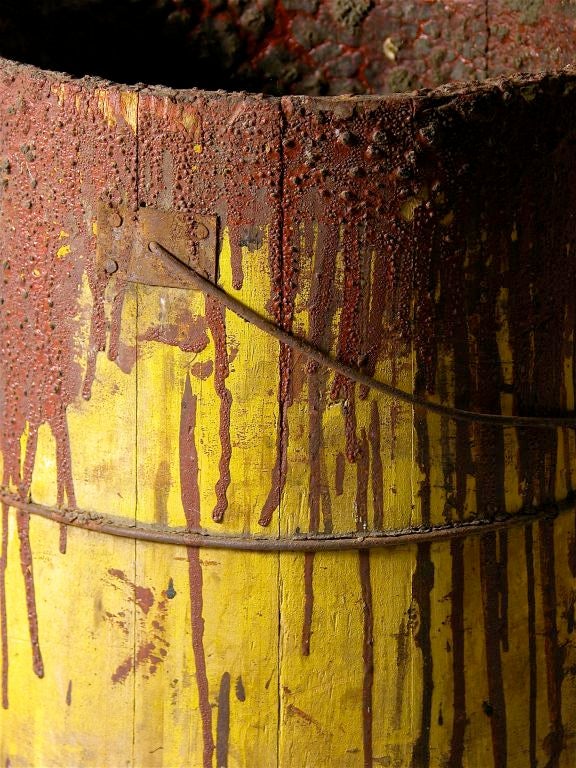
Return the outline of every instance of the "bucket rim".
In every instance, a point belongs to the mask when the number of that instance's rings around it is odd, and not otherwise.
[[[479,97],[496,92],[507,93],[540,86],[563,80],[576,88],[576,64],[570,64],[562,68],[535,72],[517,72],[479,80],[456,80],[431,88],[426,88],[387,94],[357,94],[329,96],[298,94],[274,95],[251,91],[219,89],[213,90],[193,87],[187,88],[174,88],[166,85],[149,83],[123,83],[88,73],[78,77],[62,71],[47,69],[28,63],[0,56],[0,73],[14,77],[23,76],[44,81],[48,80],[55,85],[74,84],[92,91],[117,90],[171,98],[176,101],[185,101],[203,98],[209,100],[223,100],[233,98],[240,98],[254,103],[308,105],[321,109],[333,109],[344,106],[362,106],[375,108],[382,105],[429,101],[441,103],[456,97],[469,98]]]

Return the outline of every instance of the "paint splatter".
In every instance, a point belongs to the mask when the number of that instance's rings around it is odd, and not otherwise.
[[[139,669],[143,670],[142,674],[146,678],[156,673],[168,654],[169,642],[165,636],[165,625],[167,610],[167,600],[156,600],[152,589],[133,584],[119,569],[109,569],[108,573],[123,585],[128,587],[127,596],[138,609],[136,616],[138,636],[142,637],[142,640],[131,655],[126,657],[117,667],[110,678],[114,684],[124,683],[131,673]],[[125,611],[120,611],[117,615],[110,612],[104,612],[104,619],[119,629],[123,634],[128,635],[129,631],[129,626]]]
[[[305,597],[304,604],[304,614],[301,644],[301,651],[303,656],[309,656],[312,631],[312,622],[314,599],[313,581],[314,563],[314,553],[305,553],[304,558],[304,593]]]
[[[548,757],[547,768],[558,768],[561,754],[565,747],[565,731],[562,714],[562,684],[564,676],[564,662],[567,648],[561,646],[558,640],[557,615],[557,598],[554,541],[554,527],[552,521],[541,521],[538,527],[540,542],[539,550],[540,554],[541,592],[543,606],[547,691],[549,730],[543,741],[543,747]]]
[[[203,588],[203,575],[199,548],[187,547],[189,573],[192,643],[196,671],[196,676],[203,737],[203,768],[211,768],[215,745],[212,733],[212,714],[209,696],[209,687],[206,668],[206,659],[204,647]],[[181,406],[180,441],[180,470],[182,502],[189,530],[196,530],[200,523],[200,493],[198,483],[198,455],[194,436],[196,421],[197,398],[192,392],[190,380],[187,376],[184,388]]]
[[[20,543],[20,554],[22,574],[24,579],[30,638],[32,648],[33,666],[34,673],[41,679],[44,675],[44,665],[40,648],[39,633],[32,556],[29,531],[30,516],[26,513],[17,510],[16,515],[17,526]]]

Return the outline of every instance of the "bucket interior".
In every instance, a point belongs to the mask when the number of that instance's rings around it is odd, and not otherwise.
[[[253,0],[7,0],[0,4],[0,55],[76,76],[96,75],[119,82],[161,84],[179,88],[198,87],[207,89],[244,90],[278,95],[289,94],[335,95],[368,93],[383,94],[439,85],[454,80],[481,80],[494,75],[558,68],[571,62],[576,46],[576,9],[573,3],[502,0],[488,3],[460,0]]]

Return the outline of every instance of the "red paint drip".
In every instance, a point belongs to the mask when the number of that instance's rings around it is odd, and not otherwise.
[[[230,727],[230,696],[231,680],[229,672],[225,672],[222,676],[220,684],[220,688],[218,696],[218,708],[217,729],[216,750],[217,768],[228,768],[229,739]]]
[[[403,699],[406,677],[408,669],[408,649],[411,624],[403,617],[395,637],[396,637],[396,662],[397,670],[394,721],[394,728],[398,731],[401,727],[403,710]]]
[[[112,361],[116,361],[119,355],[121,331],[121,321],[125,295],[125,285],[121,284],[118,291],[113,300],[111,311],[111,319],[108,352],[108,359]],[[105,337],[98,339],[99,344],[105,343]]]
[[[202,724],[203,742],[203,768],[211,768],[215,745],[212,733],[212,712],[210,702],[203,637],[204,633],[203,604],[203,576],[199,548],[187,548],[189,571],[192,643],[196,672],[196,678]],[[189,530],[198,529],[200,522],[200,493],[198,481],[198,455],[194,438],[196,420],[197,398],[192,392],[189,376],[187,376],[182,399],[180,433],[179,441],[180,457],[181,497]]]
[[[199,700],[199,706],[202,722],[203,744],[203,768],[211,768],[214,743],[212,732],[212,715],[209,697],[209,686],[207,677],[205,653],[203,642],[204,629],[202,589],[203,585],[202,567],[200,563],[200,557],[198,548],[187,548],[189,567],[191,611],[192,643],[196,669],[196,677]]]
[[[335,492],[337,496],[343,495],[345,472],[346,462],[346,458],[343,453],[339,452],[336,458],[335,481]]]
[[[302,631],[301,650],[303,656],[310,656],[311,629],[312,623],[314,600],[313,583],[314,557],[314,552],[307,552],[304,556],[304,591],[305,595],[304,610],[304,618]]]
[[[320,507],[323,515],[325,532],[332,532],[331,499],[328,484],[323,481],[322,459],[323,439],[322,418],[324,410],[325,371],[319,371],[317,363],[309,361],[307,365],[308,373],[309,458],[310,464],[309,489],[309,533],[317,533],[320,525]],[[320,239],[316,249],[315,271],[319,277],[312,282],[309,308],[310,326],[309,338],[313,345],[321,348],[325,346],[334,311],[333,288],[336,265],[336,255],[338,248],[337,228],[327,228]],[[305,598],[301,648],[303,655],[309,655],[311,638],[314,601],[313,581],[314,553],[306,553],[304,561],[304,584]],[[315,250],[314,222],[308,217],[304,223],[304,242],[306,250],[311,253]],[[344,464],[339,465],[338,459],[343,457],[340,453],[337,460],[336,485],[342,494]]]
[[[291,331],[293,326],[295,303],[299,282],[299,272],[296,246],[291,241],[298,242],[299,230],[291,225],[284,227],[282,243],[272,244],[270,261],[272,293],[270,307],[276,321],[285,331]],[[263,526],[269,526],[274,510],[279,508],[287,477],[288,467],[288,457],[289,427],[288,410],[293,402],[292,382],[293,354],[291,349],[281,343],[279,355],[279,417],[276,461],[272,473],[271,489],[260,515],[259,524]]]
[[[282,494],[286,482],[288,467],[287,453],[289,437],[289,430],[288,409],[292,403],[291,386],[292,351],[284,345],[281,345],[280,354],[280,378],[279,391],[280,413],[278,432],[276,461],[272,473],[271,489],[262,510],[259,520],[259,524],[264,527],[270,524],[274,511],[279,508]]]
[[[29,494],[32,478],[33,470],[37,447],[38,431],[38,423],[29,424],[28,438],[26,444],[26,449],[24,461],[22,485],[22,490],[25,495]]]
[[[435,579],[434,564],[431,558],[430,542],[423,542],[417,546],[416,567],[412,577],[412,595],[419,612],[419,622],[414,637],[416,646],[420,649],[422,658],[422,696],[419,734],[412,751],[412,765],[428,765],[430,761],[430,731],[432,719],[432,701],[434,684],[431,636],[432,613],[431,598]],[[430,475],[431,469],[429,433],[426,416],[418,414],[415,420],[418,450],[417,455],[418,465],[424,476],[420,484],[421,513],[423,524],[428,525],[431,519],[431,488]]]
[[[369,467],[370,461],[368,440],[366,435],[366,431],[363,427],[358,446],[358,456],[356,464],[357,484],[355,504],[356,510],[357,531],[366,531],[368,527],[368,493]]]
[[[68,532],[68,528],[65,524],[61,524],[59,528],[59,552],[62,554],[66,554],[67,548]]]
[[[61,507],[64,503],[65,495],[68,508],[76,508],[76,502],[71,463],[71,454],[69,433],[65,410],[63,409],[58,412],[57,417],[51,424],[52,429],[56,442],[56,454],[58,470],[57,479],[57,505]],[[61,554],[65,554],[67,546],[67,526],[60,525],[59,550]],[[36,452],[36,440],[33,451]]]
[[[222,522],[226,510],[228,506],[227,493],[231,480],[230,469],[230,463],[232,451],[230,429],[232,395],[225,385],[225,381],[229,374],[229,369],[226,339],[225,310],[212,298],[206,296],[206,318],[215,344],[214,386],[220,401],[220,426],[219,431],[221,446],[221,453],[219,463],[219,469],[220,475],[215,487],[217,500],[212,515],[215,522]]]
[[[117,684],[125,681],[132,670],[134,665],[133,657],[128,657],[120,664],[112,675],[111,679],[113,683]]]
[[[181,497],[186,520],[189,530],[197,530],[200,525],[200,494],[198,480],[199,466],[198,455],[194,439],[196,422],[197,398],[192,392],[190,379],[187,375],[181,405],[181,418],[179,438],[180,461]]]
[[[279,357],[279,376],[278,391],[279,417],[276,444],[276,458],[271,477],[271,487],[267,498],[263,506],[259,519],[259,525],[265,527],[270,524],[274,510],[279,508],[281,496],[287,475],[287,443],[289,431],[286,397],[289,390],[289,372],[290,350],[280,344]],[[278,235],[271,239],[269,250],[269,266],[271,278],[271,293],[268,310],[278,325],[282,325],[282,317],[283,313],[282,304],[283,285],[282,262],[282,238]],[[282,201],[277,199],[275,209],[277,221],[283,220]]]
[[[374,515],[374,529],[383,529],[384,508],[383,495],[383,467],[381,455],[381,440],[380,417],[377,400],[373,400],[371,406],[371,413],[369,431],[369,435],[371,455],[371,482],[373,499]]]
[[[454,714],[450,746],[449,768],[462,768],[465,749],[465,735],[468,722],[466,696],[465,651],[465,614],[464,593],[466,573],[465,568],[465,542],[455,540],[450,544],[451,566],[451,627],[452,641],[453,709]],[[456,488],[455,507],[460,520],[464,520],[467,478],[471,463],[470,446],[471,441],[468,425],[459,423],[456,427],[456,457],[455,476]],[[455,360],[467,361],[467,351],[462,343],[464,335],[460,334],[454,345]],[[456,369],[456,383],[464,390],[463,383],[467,384],[468,366]],[[468,398],[460,396],[456,403],[468,408]],[[449,451],[447,446],[443,450]]]
[[[33,569],[32,555],[29,536],[29,514],[17,511],[17,525],[20,542],[20,557],[21,567],[24,579],[30,637],[32,649],[34,673],[41,679],[44,675],[44,668],[39,640],[38,624]]]
[[[387,289],[392,279],[390,273],[393,262],[393,251],[387,244],[382,232],[383,222],[373,224],[375,230],[376,244],[374,256],[374,274],[370,287],[370,303],[366,333],[366,359],[363,368],[368,375],[374,376],[379,356],[386,337],[383,326],[383,321],[387,303],[391,299],[387,294]],[[392,361],[396,361],[396,355],[392,354]]]
[[[277,443],[277,450],[276,461],[272,471],[272,475],[271,488],[260,515],[259,521],[259,525],[265,527],[270,524],[274,511],[279,507],[282,494],[286,482],[288,466],[287,461],[287,448],[289,435],[288,408],[289,404],[285,401],[280,401],[280,414]]]
[[[29,536],[29,515],[18,511],[16,519],[20,544],[20,561],[24,579],[29,629],[32,651],[34,673],[41,678],[45,675],[39,640],[32,555]],[[8,671],[9,667],[8,648],[5,575],[7,564],[8,508],[3,504],[2,554],[0,594],[0,607],[2,626],[2,698],[4,707],[8,708]],[[11,472],[18,472],[18,483],[25,497],[29,492],[37,445],[38,426],[33,423],[29,428],[29,435],[24,463],[24,475],[22,483],[19,473],[19,468],[13,467]],[[3,481],[5,486],[10,483],[10,462],[6,461]],[[17,457],[16,451],[12,456]]]

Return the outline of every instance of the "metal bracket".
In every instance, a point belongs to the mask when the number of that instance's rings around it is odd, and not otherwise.
[[[100,274],[117,275],[128,281],[153,286],[183,288],[190,289],[190,284],[172,270],[148,248],[151,242],[158,242],[185,265],[192,268],[211,282],[216,281],[217,243],[217,217],[193,214],[189,212],[163,210],[151,207],[144,207],[135,211],[125,207],[115,207],[103,203],[98,207],[96,267]]]

